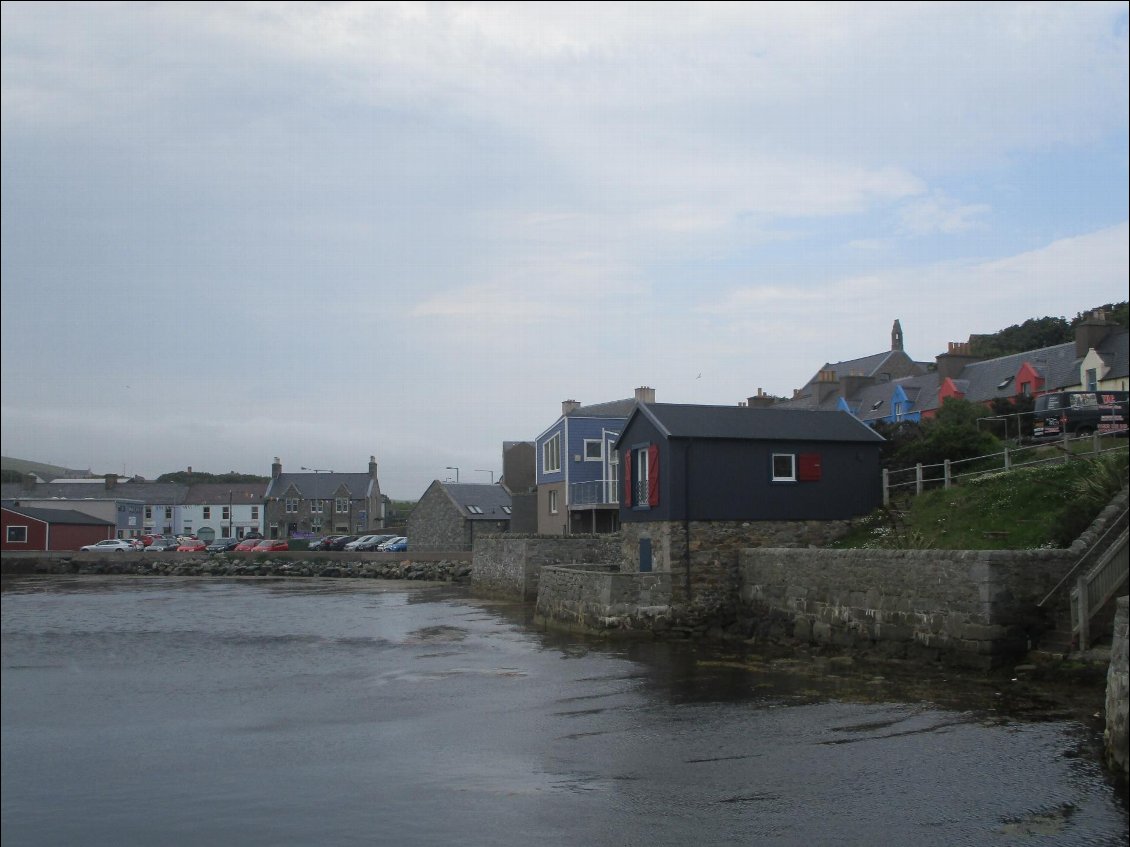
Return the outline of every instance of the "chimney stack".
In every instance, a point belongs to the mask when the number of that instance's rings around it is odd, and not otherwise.
[[[105,474],[104,477],[106,490],[113,490],[116,486],[118,479],[117,474]]]
[[[282,472],[282,467],[280,459],[276,456],[272,465],[271,470],[272,479],[278,479]]]
[[[958,378],[965,366],[982,360],[982,357],[974,356],[971,352],[970,344],[966,342],[949,342],[947,353],[936,356],[936,371],[942,379],[949,378]]]
[[[758,387],[756,396],[747,397],[747,405],[751,408],[766,408],[773,405],[777,399],[771,395],[768,395],[763,392],[762,388]]]
[[[655,389],[646,386],[642,386],[635,389],[635,399],[637,403],[644,404],[648,404],[655,403]]]
[[[566,417],[582,405],[577,400],[568,400],[562,401],[562,415]]]
[[[1115,322],[1107,320],[1105,312],[1101,310],[1094,310],[1075,328],[1075,357],[1084,358],[1090,349],[1098,347],[1110,331],[1118,326]]]
[[[369,461],[369,475],[372,480],[376,480],[378,477],[378,466],[375,459],[375,455],[371,455]]]

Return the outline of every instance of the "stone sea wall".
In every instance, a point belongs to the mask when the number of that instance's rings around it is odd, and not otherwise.
[[[533,601],[538,597],[542,568],[563,564],[591,564],[610,565],[619,570],[619,538],[614,535],[580,536],[552,536],[511,534],[476,538],[473,555],[472,591],[476,596],[512,598]]]
[[[470,581],[471,562],[462,557],[427,557],[402,554],[396,558],[380,558],[365,555],[319,554],[294,552],[251,555],[211,556],[187,553],[151,554],[107,554],[61,553],[4,555],[0,560],[3,575],[117,575],[215,577],[306,577],[417,580],[465,583]]]
[[[1128,699],[1130,695],[1130,676],[1128,638],[1130,619],[1128,615],[1128,597],[1118,597],[1111,653],[1111,658],[1107,680],[1105,745],[1108,765],[1113,772],[1121,772],[1124,777],[1130,777],[1130,736],[1128,732]]]
[[[914,656],[945,660],[959,665],[987,668],[1026,652],[1047,621],[1036,605],[1070,567],[1077,554],[1069,550],[998,551],[761,549],[742,551],[740,558],[740,613],[751,636],[882,652],[891,656]]]

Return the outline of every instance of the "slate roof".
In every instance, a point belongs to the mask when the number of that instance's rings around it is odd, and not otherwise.
[[[635,409],[638,403],[633,397],[628,399],[618,400],[578,407],[567,414],[566,417],[602,417],[627,418]]]
[[[460,510],[464,518],[472,520],[508,520],[511,515],[502,507],[511,508],[511,495],[501,484],[475,483],[439,483]],[[482,510],[482,515],[469,510],[470,505]]]
[[[1025,361],[1037,369],[1044,379],[1043,392],[1058,390],[1078,383],[1080,359],[1076,357],[1074,341],[1051,346],[968,364],[961,370],[960,379],[967,382],[966,399],[975,402],[986,402],[1001,397],[1014,397],[1018,392],[1013,379]]]
[[[263,496],[283,497],[292,485],[304,499],[332,499],[344,484],[352,498],[361,498],[369,496],[373,479],[367,472],[352,473],[282,473],[268,484]]]
[[[53,499],[78,501],[85,500],[130,500],[139,501],[147,505],[170,505],[183,503],[188,490],[187,486],[174,483],[134,482],[120,483],[109,489],[103,484],[39,483],[30,489],[19,483],[0,484],[0,495],[5,499]]]
[[[1126,330],[1109,333],[1095,350],[1109,368],[1108,373],[1102,378],[1107,379],[1127,378],[1130,374],[1130,331]]]
[[[940,375],[934,372],[919,376],[905,377],[864,387],[853,396],[844,399],[854,414],[865,422],[880,420],[893,414],[891,399],[897,387],[901,387],[910,405],[903,413],[909,415],[935,406],[937,394],[940,384]]]
[[[710,406],[675,404],[647,404],[640,407],[636,414],[646,415],[667,438],[687,438],[795,441],[854,442],[883,442],[883,438],[855,417],[845,412],[824,412],[805,409],[757,408],[742,406]],[[634,414],[624,432],[629,429]]]
[[[102,526],[114,526],[113,522],[102,519],[71,509],[56,509],[18,506],[15,502],[4,500],[1,505],[5,509],[20,515],[49,524],[83,525]]]
[[[194,484],[190,486],[183,502],[189,505],[206,505],[225,504],[229,502],[229,492],[232,505],[259,504],[263,502],[268,482],[264,482],[227,484],[219,483],[206,483]]]

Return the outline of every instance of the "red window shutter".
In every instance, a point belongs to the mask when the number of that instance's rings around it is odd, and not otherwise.
[[[623,452],[624,494],[623,506],[630,508],[633,504],[632,499],[633,484],[632,475],[631,450],[625,449]]]
[[[659,454],[658,445],[650,444],[647,449],[649,478],[648,479],[648,505],[654,507],[659,505]]]
[[[809,453],[811,454],[799,454],[798,459],[798,481],[819,481],[821,478],[821,458],[819,454]]]

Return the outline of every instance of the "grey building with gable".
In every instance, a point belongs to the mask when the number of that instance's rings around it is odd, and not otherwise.
[[[270,538],[286,538],[299,534],[360,534],[384,527],[387,499],[381,494],[378,477],[378,467],[374,456],[370,456],[368,473],[342,473],[304,470],[298,473],[284,473],[279,457],[273,461],[271,476],[264,497],[266,535]]]
[[[477,536],[500,534],[509,530],[512,508],[510,494],[502,484],[474,484],[446,483],[435,479],[408,516],[407,528],[410,551],[442,551],[471,550]]]

